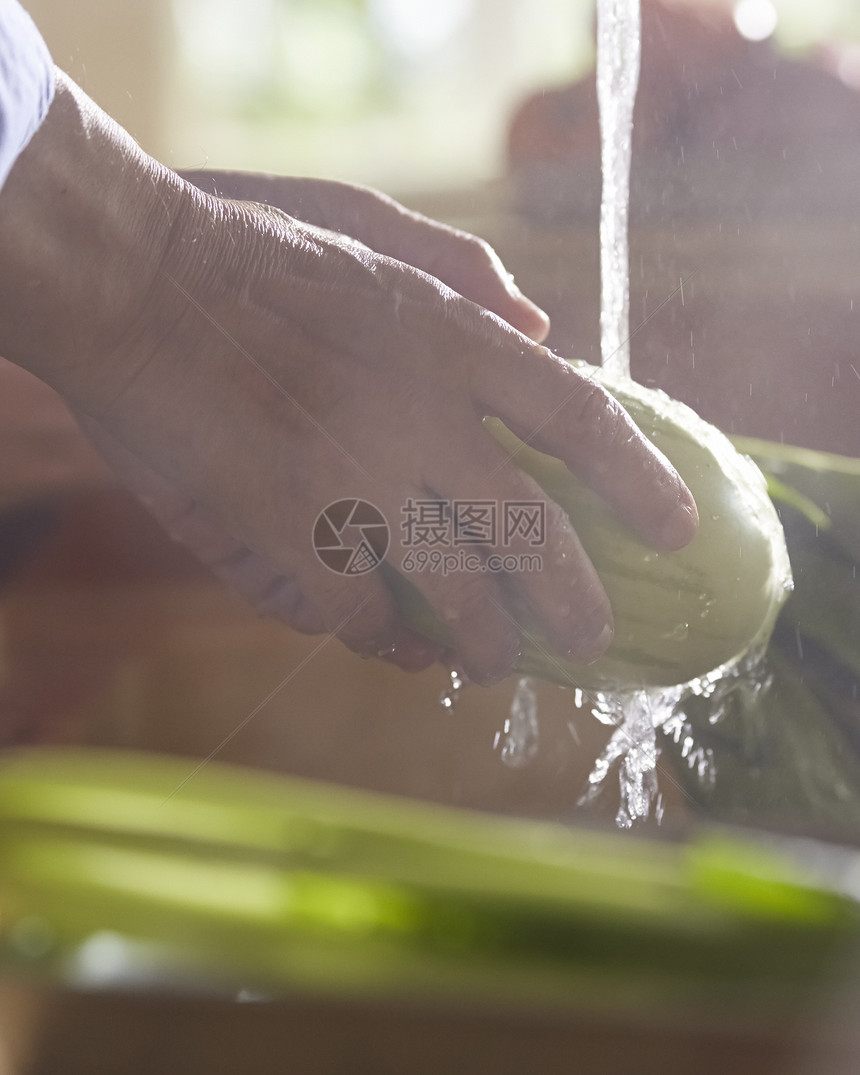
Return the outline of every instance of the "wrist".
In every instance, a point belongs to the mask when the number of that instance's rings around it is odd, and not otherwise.
[[[67,77],[58,72],[55,98],[43,124],[19,158],[0,193],[0,354],[35,374],[83,408],[96,410],[120,388],[131,372],[122,368],[123,339],[133,330],[188,196],[181,180],[144,153],[131,138],[88,99]]]

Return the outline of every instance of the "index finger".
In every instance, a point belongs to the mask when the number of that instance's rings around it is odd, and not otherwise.
[[[499,348],[488,376],[477,369],[473,383],[473,400],[488,413],[500,418],[521,440],[540,451],[561,459],[652,546],[672,550],[685,546],[698,532],[698,514],[693,496],[672,464],[641,432],[619,402],[588,373],[542,347],[524,347],[517,353],[508,348]]]

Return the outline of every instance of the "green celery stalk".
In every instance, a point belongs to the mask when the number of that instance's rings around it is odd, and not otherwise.
[[[212,764],[171,797],[192,763],[108,752],[38,751],[8,759],[0,768],[0,926],[9,956],[19,923],[42,919],[58,941],[50,967],[59,972],[76,944],[106,930],[155,946],[161,958],[227,988],[250,987],[366,996],[465,999],[530,1007],[701,1005],[742,1012],[752,999],[775,1012],[793,1004],[827,973],[837,952],[860,924],[852,901],[815,884],[777,855],[722,837],[672,845],[470,813]]]

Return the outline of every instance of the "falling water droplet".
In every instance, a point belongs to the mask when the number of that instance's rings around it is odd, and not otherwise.
[[[511,706],[510,715],[505,721],[501,734],[497,734],[494,746],[501,748],[501,758],[504,764],[512,768],[520,768],[528,764],[536,755],[538,746],[537,698],[532,681],[526,676],[518,681]]]

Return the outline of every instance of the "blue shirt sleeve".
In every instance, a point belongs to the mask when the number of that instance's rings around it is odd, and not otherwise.
[[[16,0],[0,0],[0,187],[4,183],[15,161],[45,117],[54,93],[54,69],[47,47],[33,22]]]

